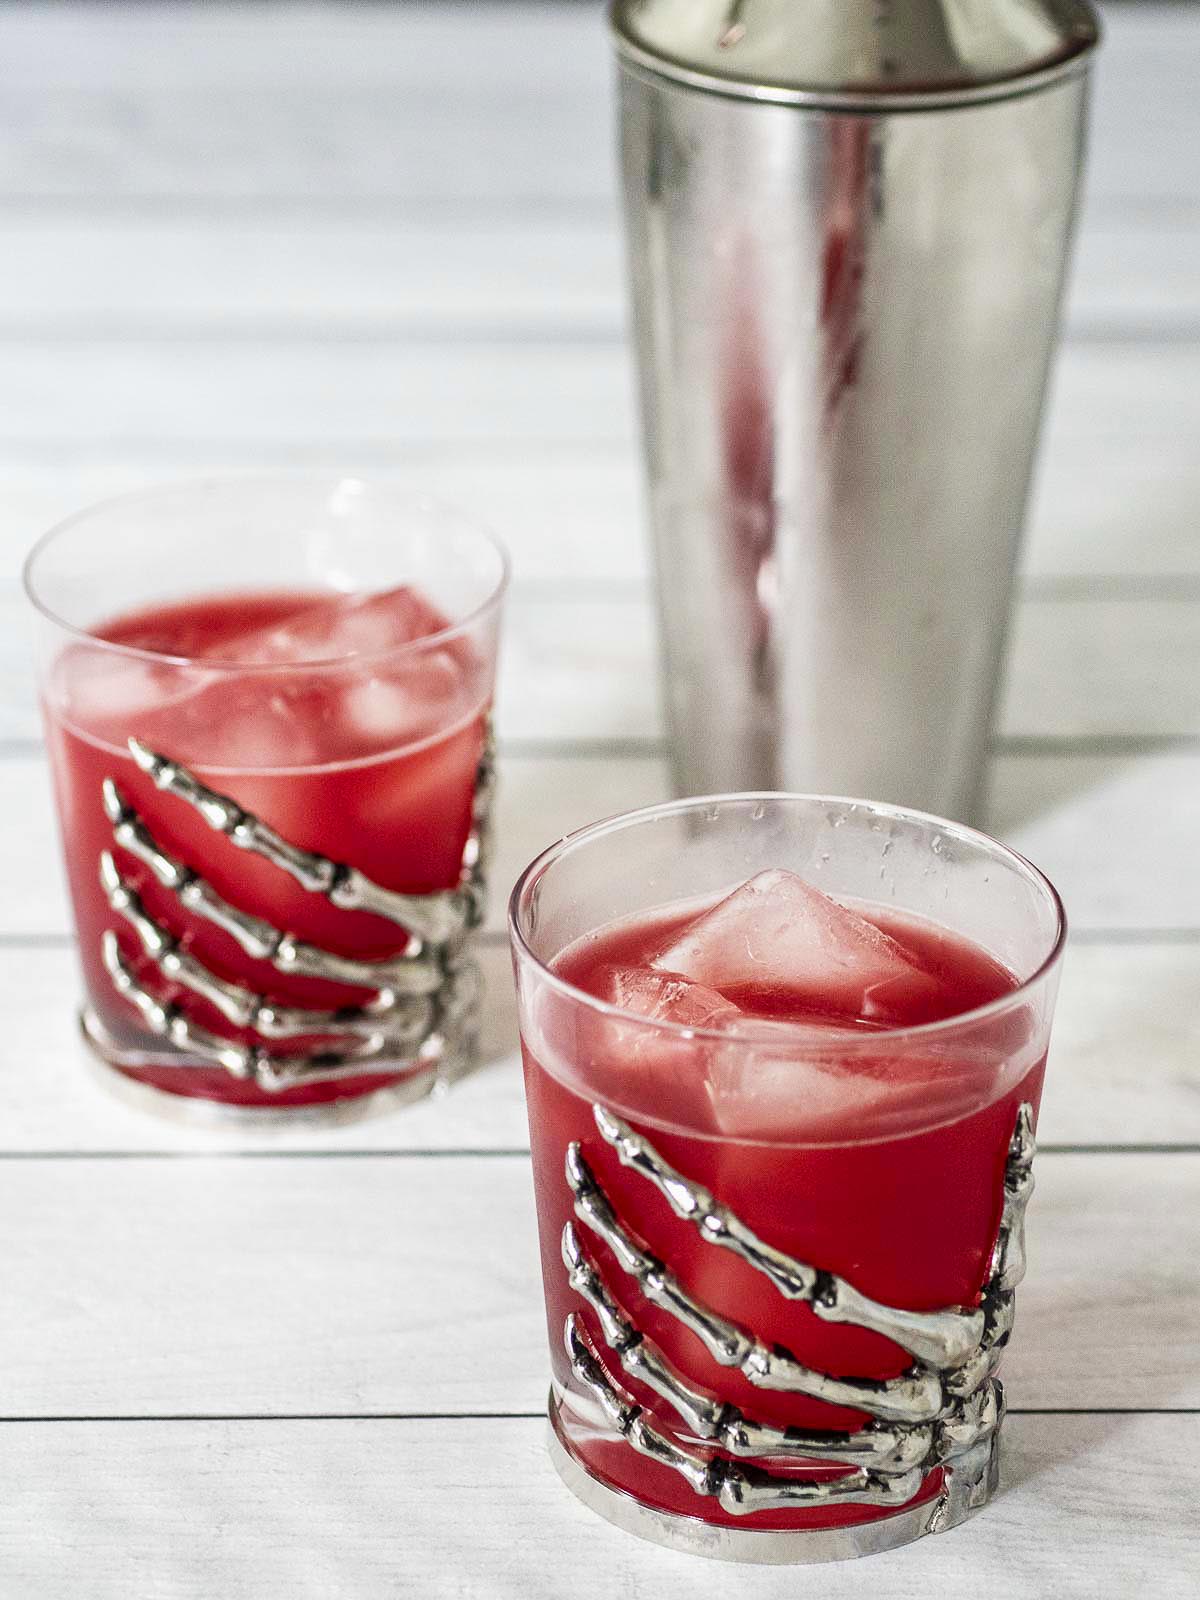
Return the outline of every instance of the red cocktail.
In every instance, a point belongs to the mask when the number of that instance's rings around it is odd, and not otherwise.
[[[29,561],[28,587],[42,615],[43,705],[86,989],[85,1031],[95,1050],[125,1078],[182,1100],[278,1110],[419,1091],[465,1064],[472,1046],[474,973],[462,946],[479,913],[489,765],[488,728],[505,560],[492,542],[448,513],[393,490],[286,480],[187,486],[104,506],[48,536]]]
[[[531,866],[513,896],[514,945],[553,1371],[551,1406],[556,1462],[572,1487],[611,1519],[659,1541],[742,1559],[789,1560],[866,1553],[957,1523],[990,1494],[1003,1398],[995,1372],[1009,1332],[1021,1262],[1021,1226],[1063,930],[1058,897],[1035,869],[983,836],[936,819],[859,803],[753,795],[663,807],[586,830]]]

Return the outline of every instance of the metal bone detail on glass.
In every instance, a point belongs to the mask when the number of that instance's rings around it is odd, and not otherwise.
[[[406,1062],[435,1079],[444,1062],[467,1048],[475,1028],[480,985],[478,967],[461,950],[465,936],[483,920],[491,803],[495,782],[494,749],[490,728],[477,773],[471,825],[458,887],[426,894],[405,894],[382,887],[354,868],[293,845],[231,799],[203,785],[188,769],[130,739],[133,758],[160,790],[181,800],[238,847],[264,858],[339,909],[367,911],[401,927],[410,941],[402,955],[380,960],[355,960],[307,943],[223,899],[199,874],[164,850],[112,778],[103,785],[103,802],[116,845],[147,867],[183,909],[225,931],[251,958],[267,961],[281,973],[368,988],[372,996],[358,1006],[321,1010],[284,1006],[217,975],[187,950],[184,940],[153,918],[109,851],[102,854],[98,872],[110,906],[134,930],[142,956],[177,989],[200,996],[237,1028],[251,1030],[263,1039],[322,1038],[332,1042],[307,1052],[278,1053],[260,1044],[242,1044],[195,1023],[178,1000],[162,1000],[143,987],[112,929],[102,937],[102,958],[116,990],[138,1011],[145,1026],[177,1048],[270,1092],[361,1075],[385,1057],[389,1073]]]
[[[698,1495],[713,1497],[731,1515],[845,1503],[901,1507],[918,1495],[929,1471],[943,1470],[943,1486],[928,1518],[928,1532],[953,1527],[989,1498],[996,1485],[1004,1393],[994,1373],[1012,1326],[1014,1292],[1024,1273],[1024,1214],[1033,1186],[1033,1113],[1030,1104],[1020,1105],[1006,1163],[1001,1218],[978,1308],[951,1308],[922,1313],[889,1308],[861,1295],[841,1278],[787,1255],[762,1241],[707,1190],[676,1172],[642,1136],[598,1103],[592,1108],[597,1127],[622,1163],[659,1189],[677,1216],[693,1223],[707,1243],[730,1250],[769,1279],[783,1297],[806,1302],[819,1317],[883,1333],[914,1355],[913,1365],[897,1379],[834,1378],[805,1367],[791,1352],[766,1342],[703,1305],[622,1223],[575,1141],[567,1148],[566,1173],[577,1216],[606,1246],[646,1299],[693,1331],[718,1364],[736,1369],[759,1388],[804,1394],[866,1412],[873,1419],[856,1431],[805,1429],[762,1423],[686,1380],[620,1307],[572,1223],[563,1229],[562,1252],[570,1284],[592,1310],[600,1337],[627,1374],[666,1400],[682,1421],[686,1434],[731,1457],[828,1461],[852,1469],[833,1481],[813,1482],[726,1459],[675,1437],[645,1411],[606,1367],[580,1316],[568,1316],[563,1337],[573,1374],[613,1428],[632,1448],[680,1473]]]

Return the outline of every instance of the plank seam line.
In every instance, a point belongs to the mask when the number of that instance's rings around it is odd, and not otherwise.
[[[315,1149],[295,1148],[273,1149],[238,1148],[203,1150],[192,1149],[102,1150],[0,1150],[0,1162],[22,1162],[93,1161],[99,1163],[119,1161],[204,1161],[253,1160],[301,1161],[322,1160],[528,1160],[531,1152],[527,1146],[503,1147],[452,1147],[428,1149],[398,1147],[365,1149],[328,1147]],[[1183,1143],[1114,1143],[1040,1144],[1038,1156],[1200,1156],[1200,1142]]]
[[[1107,928],[1086,926],[1071,928],[1070,941],[1073,946],[1101,947],[1106,946],[1173,944],[1185,945],[1200,942],[1200,926]],[[0,950],[71,949],[76,943],[74,935],[66,931],[0,931]],[[491,928],[483,930],[474,936],[476,948],[497,949],[507,945],[508,935],[504,929]]]
[[[55,315],[34,322],[0,321],[0,345],[18,348],[75,346],[82,347],[140,345],[300,348],[402,347],[417,350],[440,346],[455,348],[478,344],[526,349],[624,349],[628,335],[619,312],[541,323],[527,314],[480,321],[392,316],[341,318],[336,313],[235,316],[219,313],[189,317],[153,319],[98,315],[88,322]],[[1135,348],[1200,344],[1200,322],[1193,313],[1153,314],[1125,321],[1077,314],[1066,321],[1063,348],[1121,345]]]
[[[995,756],[1023,759],[1046,759],[1190,754],[1200,751],[1200,732],[1167,734],[997,735],[989,746]],[[510,760],[610,760],[651,761],[669,757],[671,742],[662,735],[632,735],[591,737],[502,738],[498,743],[500,757]],[[44,740],[34,736],[0,739],[0,761],[45,759]]]
[[[74,947],[76,943],[75,935],[70,932],[10,932],[0,932],[0,948],[31,949],[44,948],[57,949]],[[491,928],[477,931],[471,936],[474,948],[495,949],[508,944],[507,930]]]
[[[334,220],[452,222],[462,227],[493,226],[516,215],[524,219],[541,213],[548,222],[597,220],[617,226],[616,200],[598,190],[590,194],[564,195],[520,193],[500,198],[485,193],[438,195],[336,194],[332,192],[286,193],[182,192],[166,189],[160,192],[114,192],[108,195],[16,189],[0,195],[0,217],[9,220],[30,212],[35,221],[48,212],[55,221],[94,220],[162,219],[164,202],[169,202],[172,222],[212,221],[214,213],[226,213],[239,222],[246,220],[273,222],[279,213]],[[1171,221],[1174,213],[1163,207],[1163,217]],[[1192,221],[1188,212],[1184,226]]]
[[[45,1414],[0,1416],[0,1425],[118,1424],[169,1423],[411,1422],[545,1421],[545,1411],[490,1411],[477,1413],[435,1412],[218,1413]],[[1008,1406],[1008,1416],[1062,1417],[1119,1416],[1200,1416],[1200,1407],[1034,1407]]]
[[[463,226],[492,225],[516,215],[523,219],[540,214],[548,221],[592,220],[617,226],[617,202],[611,191],[597,187],[581,193],[522,192],[501,197],[483,190],[448,194],[354,193],[325,190],[277,192],[115,190],[108,194],[16,188],[0,195],[0,217],[20,219],[22,214],[80,221],[161,218],[164,201],[170,201],[172,219],[186,224],[194,220],[210,221],[224,213],[235,219],[275,221],[278,215],[366,221],[413,220],[450,221]],[[1200,218],[1200,202],[1186,193],[1164,193],[1150,196],[1130,189],[1090,197],[1084,225],[1091,233],[1126,233],[1147,225],[1179,232],[1191,230]],[[1192,0],[1163,0],[1180,6],[1192,4]]]
[[[495,1411],[478,1413],[430,1412],[229,1413],[174,1413],[88,1414],[8,1415],[0,1416],[0,1426],[7,1424],[17,1425],[77,1423],[92,1424],[117,1423],[278,1422],[407,1421],[422,1421],[545,1420],[545,1412],[513,1412]]]

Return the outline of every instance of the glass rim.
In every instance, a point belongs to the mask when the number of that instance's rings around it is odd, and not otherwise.
[[[381,478],[350,474],[311,472],[300,469],[293,472],[216,474],[202,477],[175,479],[95,501],[59,520],[37,538],[21,565],[21,582],[25,597],[37,613],[62,633],[105,653],[175,668],[202,668],[215,674],[282,674],[319,667],[326,669],[417,655],[444,646],[479,624],[500,607],[511,581],[511,558],[502,540],[474,516],[400,480],[393,487],[412,505],[428,515],[450,516],[460,521],[498,560],[498,576],[483,600],[460,619],[419,638],[374,651],[310,657],[284,662],[242,662],[226,658],[213,660],[138,647],[104,639],[59,615],[39,593],[34,569],[52,545],[92,517],[174,493],[208,489],[294,485],[324,486],[333,490],[352,483],[376,492],[390,486]]]
[[[1032,884],[1043,892],[1054,912],[1055,926],[1049,950],[1029,975],[1019,980],[1015,987],[993,1000],[935,1021],[854,1034],[836,1033],[837,1049],[858,1053],[901,1041],[930,1039],[990,1019],[1020,1003],[1056,967],[1064,951],[1068,929],[1066,911],[1059,892],[1047,875],[1020,853],[981,830],[917,809],[859,798],[794,791],[733,791],[713,795],[685,797],[614,814],[572,831],[538,854],[518,876],[509,898],[507,919],[510,939],[518,957],[532,961],[541,979],[566,1000],[582,1004],[592,1013],[618,1023],[634,1022],[672,1039],[692,1039],[753,1049],[763,1047],[764,1036],[748,1031],[735,1037],[717,1028],[685,1025],[668,1019],[649,1017],[602,1000],[561,977],[533,950],[521,925],[522,913],[537,883],[563,856],[594,839],[620,832],[625,828],[706,807],[732,803],[805,803],[862,809],[880,817],[928,823],[956,838],[1014,862]],[[772,1021],[772,1039],[776,1042],[790,1034],[807,1050],[827,1050],[833,1034],[806,1022]]]

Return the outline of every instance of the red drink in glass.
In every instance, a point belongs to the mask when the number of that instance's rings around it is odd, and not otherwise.
[[[514,942],[553,1375],[551,1410],[557,1463],[572,1487],[611,1519],[660,1542],[743,1559],[785,1560],[864,1553],[956,1521],[986,1497],[994,1468],[981,1428],[973,1500],[963,1492],[961,1408],[999,1407],[990,1385],[1007,1323],[986,1362],[960,1348],[943,1371],[917,1336],[904,1346],[865,1316],[832,1319],[818,1304],[835,1278],[880,1308],[984,1318],[1009,1191],[1028,1164],[1014,1132],[1037,1116],[1061,931],[1058,901],[1039,874],[979,834],[885,808],[782,797],[737,797],[659,808],[586,831],[534,863],[513,897]],[[826,943],[792,935],[773,898],[800,881],[770,868],[792,867],[852,908],[847,937],[865,940],[859,959],[884,963],[856,996],[855,951],[839,966],[837,912]],[[714,1241],[708,1200],[764,1245],[823,1277],[814,1294],[790,1296],[743,1252]],[[911,1419],[863,1409],[820,1393],[823,1378],[926,1388]],[[780,1482],[847,1485],[858,1461],[868,1468],[863,1492],[761,1504]],[[646,1357],[703,1401],[709,1427],[647,1376]],[[895,1430],[897,1455],[877,1474],[863,1448]],[[716,1350],[695,1328],[693,1315],[719,1319],[727,1344]],[[742,872],[763,888],[717,909]],[[745,1361],[731,1360],[728,1329],[756,1347]],[[799,918],[830,902],[796,887]],[[798,1389],[786,1381],[797,1366],[819,1379]],[[775,1361],[785,1381],[763,1381],[761,1360]],[[617,1406],[597,1398],[595,1365]],[[759,1431],[738,1449],[742,1418]],[[866,901],[872,878],[886,900]]]
[[[352,1043],[364,1051],[362,1068],[273,1089],[151,1033],[144,1014],[116,984],[104,939],[116,934],[123,963],[144,995],[180,1012],[190,1027],[246,1049],[267,1048],[285,1061],[345,1044],[337,1033],[293,1031],[276,1040],[222,1012],[212,995],[180,981],[119,910],[127,889],[137,894],[139,916],[179,941],[179,950],[222,983],[279,1009],[354,1015],[376,992],[257,954],[219,919],[197,914],[178,883],[164,881],[113,818],[118,802],[170,861],[199,878],[219,900],[310,949],[361,963],[402,961],[415,942],[394,918],[336,904],[181,798],[133,756],[128,740],[164,757],[274,832],[291,848],[360,872],[378,888],[421,897],[456,892],[474,819],[477,775],[485,755],[503,561],[491,543],[456,523],[445,525],[441,551],[432,509],[382,490],[366,513],[363,493],[325,492],[293,481],[280,485],[206,485],[196,519],[209,571],[222,534],[236,535],[243,553],[229,556],[232,570],[318,572],[313,528],[346,534],[321,552],[340,587],[259,582],[221,590],[187,574],[188,540],[176,552],[184,581],[155,562],[134,597],[162,596],[122,611],[99,612],[120,585],[101,584],[86,613],[56,597],[46,601],[43,704],[87,996],[85,1028],[94,1046],[124,1077],[185,1100],[278,1110],[353,1100],[412,1080],[415,1054],[361,1028]],[[31,561],[30,585],[53,588],[53,535]],[[256,547],[257,526],[297,532],[290,568],[278,537]],[[150,496],[96,514],[134,519],[161,496]],[[426,580],[350,589],[354,577],[382,585],[384,572]],[[159,508],[161,525],[177,528],[184,504]]]

